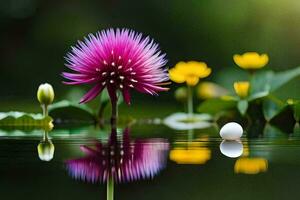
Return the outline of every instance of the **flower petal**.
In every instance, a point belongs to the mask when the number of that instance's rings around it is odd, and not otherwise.
[[[131,101],[129,88],[125,87],[122,92],[124,101],[129,105],[131,104]]]
[[[91,148],[85,145],[81,145],[83,146],[80,146],[81,151],[83,152],[89,156],[97,156],[97,152],[98,154],[97,150]]]
[[[186,79],[187,85],[191,86],[195,86],[199,81],[199,78],[195,76],[188,76]]]
[[[169,70],[169,75],[171,80],[177,83],[181,83],[185,82],[185,78],[184,75],[177,70],[175,69],[177,68],[172,68],[174,69]]]
[[[102,84],[98,84],[96,85],[88,92],[81,98],[80,103],[85,103],[92,100],[93,99],[103,90],[104,86]]]

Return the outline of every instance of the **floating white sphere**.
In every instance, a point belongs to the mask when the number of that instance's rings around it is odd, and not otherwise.
[[[222,154],[226,156],[231,158],[235,158],[241,156],[243,152],[243,144],[239,141],[233,141],[223,140],[221,144],[220,145],[220,150]]]
[[[229,122],[222,127],[220,131],[220,135],[223,139],[228,140],[239,140],[241,137],[243,133],[243,128],[238,123],[234,122]]]

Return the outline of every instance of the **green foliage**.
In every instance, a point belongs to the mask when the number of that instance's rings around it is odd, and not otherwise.
[[[286,134],[278,128],[267,123],[264,128],[263,135],[264,133],[264,137],[269,138],[278,138],[287,137],[288,135]]]
[[[215,114],[221,111],[229,110],[235,108],[237,103],[236,102],[235,100],[231,100],[215,99],[209,99],[200,104],[200,105],[197,109],[198,112],[204,113]]]
[[[300,121],[300,102],[299,101],[297,102],[293,105],[294,115],[295,120],[298,122]]]
[[[95,120],[95,112],[86,105],[72,102],[65,100],[58,102],[49,106],[49,115],[53,117],[55,119],[59,119],[63,121],[64,122],[68,121],[69,122],[94,122]]]
[[[268,97],[264,99],[263,104],[263,113],[266,120],[269,121],[280,113],[286,108],[287,104],[273,97],[269,96]]]
[[[248,101],[246,100],[240,100],[239,102],[238,100],[237,107],[239,111],[242,115],[246,115],[245,114],[248,108]]]
[[[76,102],[73,101],[63,100],[49,106],[49,115],[53,117],[56,121],[56,122],[67,123],[83,123],[83,124],[96,122],[99,118],[103,118],[104,111],[110,104],[110,99],[106,89],[101,93],[100,104],[99,109],[92,109],[86,104],[80,104]],[[119,97],[118,104],[120,104],[124,101],[121,95]]]
[[[296,77],[300,75],[300,66],[293,69],[290,69],[282,72],[278,72],[273,74],[270,85],[271,87],[271,92],[272,92],[278,89],[282,86]]]
[[[52,118],[48,116],[46,117],[45,117],[41,114],[34,114],[30,113],[18,112],[11,111],[6,113],[2,112],[0,114],[0,126],[5,127],[9,126],[10,127],[17,127],[15,126],[22,127],[49,127],[49,125],[52,121]]]
[[[295,67],[297,68],[287,70],[282,72],[278,72],[276,73],[272,71],[264,71],[254,74],[250,82],[251,87],[250,88],[250,93],[248,99],[252,100],[264,97],[268,95],[278,89],[285,84],[290,81],[294,78],[300,75],[300,67]]]
[[[225,101],[221,99],[210,99],[203,102],[198,108],[198,112],[204,112],[214,114],[218,112],[234,108],[235,106],[241,115],[246,115],[249,104],[257,103],[262,101],[262,106],[264,118],[269,121],[285,111],[289,105],[273,96],[272,97],[272,93],[296,77],[300,75],[300,67],[296,67],[298,68],[291,69],[281,72],[265,71],[257,72],[251,77],[250,86],[249,96],[245,99],[240,99],[233,97],[231,101]],[[298,102],[293,102],[293,106],[294,116],[297,121],[299,121],[300,115],[300,106]]]
[[[250,88],[248,100],[252,100],[256,99],[261,98],[268,95],[271,87],[270,86],[270,81],[273,75],[273,72],[271,71],[261,71],[263,72],[258,72],[252,76],[250,83]]]

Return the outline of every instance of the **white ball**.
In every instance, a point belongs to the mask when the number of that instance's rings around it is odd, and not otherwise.
[[[219,147],[222,154],[226,156],[231,158],[235,158],[241,156],[243,152],[243,144],[239,141],[233,141],[223,140]]]
[[[222,127],[220,131],[220,135],[223,139],[228,140],[236,140],[240,139],[243,133],[243,128],[238,123],[234,122],[229,122]]]

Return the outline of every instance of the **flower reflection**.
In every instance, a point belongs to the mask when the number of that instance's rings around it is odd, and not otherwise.
[[[173,129],[178,130],[183,130],[202,129],[207,128],[211,126],[212,126],[212,116],[208,114],[193,114],[193,116],[190,120],[188,117],[189,117],[189,114],[185,113],[174,113],[164,119],[164,124]]]
[[[170,159],[174,161],[178,164],[205,164],[211,157],[211,152],[208,148],[204,147],[197,147],[199,148],[185,149],[177,148],[173,149],[170,153]]]
[[[268,169],[268,162],[266,159],[258,157],[251,157],[251,154],[249,146],[247,141],[243,141],[243,143],[240,141],[231,141],[223,140],[220,145],[220,150],[222,154],[226,156],[232,158],[234,158],[241,157],[236,160],[234,167],[234,172],[237,173],[241,173],[251,175],[257,174],[262,172],[266,172]]]
[[[204,164],[209,160],[211,159],[211,151],[210,149],[206,147],[208,139],[207,137],[202,137],[197,140],[193,140],[193,141],[189,140],[188,142],[176,142],[173,144],[177,146],[175,147],[170,152],[170,156],[169,154],[170,159],[178,164]],[[194,132],[190,133],[193,134],[193,133]]]
[[[87,155],[82,158],[73,159],[66,161],[66,167],[72,177],[79,180],[95,183],[98,182],[109,182],[110,179],[117,183],[127,182],[141,179],[152,178],[157,174],[165,167],[166,163],[167,154],[169,146],[166,140],[162,139],[142,139],[130,140],[129,133],[129,129],[126,129],[123,134],[123,138],[117,138],[117,134],[115,130],[113,130],[108,143],[96,142],[94,146],[95,147],[81,146],[81,150]]]
[[[262,158],[254,158],[242,157],[236,161],[234,168],[234,172],[236,173],[253,174],[257,174],[261,172],[266,172],[268,168],[268,162],[266,159]]]
[[[48,136],[48,132],[46,129],[44,132],[43,138],[38,145],[37,148],[39,159],[43,161],[51,161],[53,159],[54,155],[55,148],[54,145],[51,140]]]

